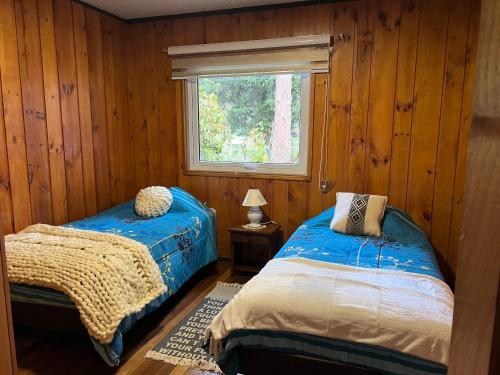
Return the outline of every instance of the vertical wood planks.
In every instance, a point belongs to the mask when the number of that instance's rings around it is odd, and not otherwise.
[[[368,131],[366,160],[365,164],[366,172],[364,184],[364,191],[371,194],[388,195],[389,181],[392,133],[394,112],[394,102],[400,19],[400,1],[384,0],[375,1],[376,9],[373,13],[373,44],[370,80],[370,93],[368,117]]]
[[[144,44],[141,36],[145,27],[140,24],[134,24],[129,27],[127,31],[128,36],[127,51],[128,84],[129,90],[130,121],[133,159],[132,160],[135,177],[135,186],[136,194],[139,189],[147,187],[149,182],[148,150],[147,149],[147,129],[148,125],[145,110],[144,94],[147,89],[143,84],[143,76],[137,72],[143,71],[144,63]]]
[[[25,227],[33,222],[61,224],[90,215],[132,196],[136,189],[128,187],[136,181],[130,173],[130,155],[127,108],[127,65],[124,61],[126,44],[125,25],[116,19],[69,0],[18,0],[1,2],[2,22],[0,28],[0,91],[1,95],[0,138],[0,202],[2,206],[3,228],[8,233]],[[114,26],[121,30],[120,37],[113,33]],[[117,126],[118,115],[125,126]],[[108,126],[111,130],[111,136],[107,135]],[[127,177],[122,180],[120,174]]]
[[[108,142],[107,149],[109,164],[110,206],[116,205],[120,200],[121,193],[120,188],[121,183],[119,169],[119,159],[122,157],[119,151],[118,144],[117,106],[117,100],[115,88],[115,70],[117,65],[114,61],[114,46],[113,42],[115,30],[114,29],[113,19],[109,16],[101,16],[102,44],[102,52],[104,84],[105,105],[107,132]]]
[[[12,212],[12,205],[10,187],[9,166],[7,157],[2,157],[0,160],[0,228],[2,228],[4,233],[10,233],[13,231],[14,227]],[[3,97],[1,94],[1,78],[0,81],[0,155],[4,155],[7,156],[7,149],[5,135],[5,125],[3,115]]]
[[[28,165],[26,157],[26,150],[22,102],[19,71],[19,63],[17,47],[17,38],[14,7],[13,1],[1,1],[0,6],[0,14],[2,14],[2,22],[0,22],[0,71],[3,100],[3,115],[7,150],[9,163],[10,183],[14,221],[14,230],[20,230],[32,223],[31,208],[28,173]]]
[[[407,0],[397,1],[380,0],[281,8],[277,10],[207,16],[203,18],[203,28],[195,18],[174,20],[172,27],[173,38],[164,44],[210,43],[331,32],[335,40],[331,73],[332,80],[328,93],[326,75],[316,75],[314,79],[312,117],[311,183],[247,178],[237,182],[239,189],[237,200],[241,200],[248,187],[266,183],[272,197],[272,207],[267,207],[273,219],[282,222],[286,239],[303,218],[316,214],[335,203],[335,193],[340,190],[384,194],[388,194],[391,203],[404,209],[409,199],[414,206],[420,199],[413,199],[413,194],[430,196],[429,218],[433,204],[435,180],[420,194],[408,184],[409,177],[419,175],[422,161],[421,134],[427,134],[432,139],[426,145],[437,150],[437,145],[449,141],[440,140],[438,128],[430,129],[423,119],[429,116],[442,123],[447,99],[443,96],[443,114],[441,114],[441,97],[440,88],[426,99],[433,109],[427,110],[415,103],[414,94],[426,86],[442,86],[438,77],[443,75],[444,59],[455,61],[456,53],[449,50],[452,46],[465,43],[467,29],[443,38],[438,31],[438,40],[431,41],[429,35],[436,33],[437,14],[429,9],[439,9],[442,28],[448,29],[442,21],[444,15],[457,23],[466,22],[462,11],[453,16],[453,9],[443,6],[443,0],[436,7],[428,0]],[[179,184],[199,197],[207,196],[214,204],[224,196],[228,184],[220,184],[221,177],[188,176],[180,173]],[[334,189],[326,195],[318,191],[325,94],[329,101],[329,115],[326,138],[328,149],[325,178],[332,180]],[[442,55],[443,64],[424,64],[426,52],[436,47]],[[443,169],[441,159],[449,161],[454,158],[435,155],[427,158],[432,171]],[[177,136],[177,147],[182,148],[175,155],[180,166],[184,161],[184,134]],[[169,88],[171,94],[176,90],[177,117],[182,116],[182,89]],[[450,92],[449,111],[454,112],[459,83]],[[454,129],[458,126],[456,117],[446,115],[447,129]],[[450,192],[445,189],[440,195],[447,196],[435,206],[436,213],[441,203],[450,199]],[[447,237],[437,229],[446,224],[437,219],[435,236]],[[238,207],[240,220],[246,220],[246,210]],[[451,208],[442,206],[443,218],[451,214]],[[226,216],[219,227],[219,233],[223,232],[227,221]],[[410,149],[416,150],[417,157],[410,162]],[[221,202],[218,215],[227,215]],[[455,166],[445,172],[455,177]],[[183,131],[182,117],[177,129]],[[162,99],[162,107],[168,108],[168,103]],[[222,247],[228,246],[224,238],[220,243]],[[453,138],[448,132],[444,139]],[[412,128],[416,118],[419,124]]]
[[[220,180],[218,177],[207,177],[207,203],[208,207],[215,209],[216,213],[216,219],[217,231],[216,229],[217,237],[217,248],[220,249],[222,248],[220,233],[218,229],[220,226],[219,222],[221,213]],[[219,249],[219,256],[223,257],[222,256]]]
[[[102,35],[100,16],[98,12],[89,8],[85,8],[85,15],[87,42],[91,106],[93,138],[94,158],[97,199],[97,209],[101,211],[111,206],[110,187],[110,175],[108,151],[108,131],[106,111],[106,99],[104,85],[104,77]]]
[[[286,8],[283,8],[275,10],[274,15],[274,37],[278,38],[281,37],[287,37],[291,35],[291,29],[292,9]]]
[[[249,13],[237,13],[235,14],[231,14],[230,18],[232,33],[232,38],[239,41],[244,40],[251,40],[251,18]]]
[[[443,14],[448,14],[448,0],[422,0],[422,5],[419,34],[415,79],[415,101],[413,113],[407,197],[407,207],[409,212],[418,225],[428,233],[430,229],[436,158],[440,119],[441,101],[446,46],[447,28],[447,21],[443,22]]]
[[[177,182],[178,165],[177,154],[177,141],[175,111],[175,96],[171,95],[175,90],[175,85],[171,78],[171,71],[170,60],[166,54],[163,53],[159,55],[158,81],[160,85],[159,92],[160,101],[159,106],[159,110],[161,134],[161,142],[162,178],[165,184],[174,186]],[[173,43],[172,21],[166,21],[161,24],[158,35],[160,44],[155,47],[166,48]]]
[[[341,190],[388,194],[391,204],[408,209],[420,226],[430,232],[433,243],[454,269],[461,214],[461,200],[470,111],[478,9],[471,0],[404,0],[398,1],[380,0],[282,7],[278,9],[128,24],[69,0],[18,0],[1,2],[2,22],[0,29],[0,88],[2,95],[0,121],[0,172],[0,203],[6,232],[20,229],[34,221],[61,223],[93,214],[111,205],[132,198],[139,188],[154,184],[179,185],[217,209],[219,245],[222,257],[230,255],[227,227],[246,220],[246,210],[240,202],[249,187],[260,188],[270,203],[263,210],[282,225],[285,240],[306,217],[315,215],[335,203],[335,193]],[[160,51],[170,45],[272,38],[331,33],[334,41],[329,88],[326,74],[317,74],[312,78],[311,149],[311,182],[232,177],[192,176],[183,173],[184,153],[183,86],[170,79],[170,59]],[[325,178],[333,181],[333,189],[326,195],[319,191],[322,130],[326,130]],[[325,123],[325,97],[328,101],[329,117]]]
[[[397,61],[397,70],[395,100],[393,133],[392,136],[392,151],[390,171],[389,194],[391,204],[404,210],[406,207],[406,198],[408,171],[409,156],[414,98],[415,69],[417,52],[420,17],[420,4],[415,1],[404,1],[402,4],[399,45]]]
[[[191,182],[190,191],[196,198],[202,202],[206,202],[208,198],[207,185],[207,177],[203,176],[193,176],[190,178]]]
[[[290,36],[310,35],[314,33],[314,7],[308,6],[301,6],[293,8],[291,21],[290,26]]]
[[[219,256],[225,258],[230,257],[230,237],[227,229],[234,225],[238,224],[240,216],[239,215],[241,202],[238,199],[238,178],[224,178],[226,177],[220,179],[220,184],[219,182],[220,190],[219,192],[220,196],[220,210],[217,215],[218,223],[218,236],[220,239],[219,252]]]
[[[281,229],[283,233],[283,238],[288,238],[290,234],[288,231],[287,219],[288,215],[288,185],[287,181],[281,180],[276,180],[272,182],[272,193],[273,203],[271,213],[271,219],[277,221],[281,225]]]
[[[59,91],[59,80],[57,64],[53,11],[52,1],[40,1],[38,4],[38,12],[40,32],[41,53],[44,87],[45,113],[47,128],[48,153],[50,166],[51,191],[53,208],[53,220],[55,225],[66,223],[68,219],[66,181],[66,173],[64,161],[64,149],[61,116],[61,107]]]
[[[355,31],[354,38],[355,48],[354,52],[352,90],[351,117],[349,133],[348,171],[347,182],[347,190],[353,192],[362,193],[364,190],[366,146],[368,119],[367,120],[370,88],[370,74],[373,40],[372,35],[372,24],[373,20],[371,7],[373,2],[367,0],[353,5],[352,12],[352,16],[355,22]]]
[[[274,11],[270,10],[255,12],[251,14],[251,31],[252,39],[256,40],[260,39],[264,39],[273,38],[274,34]]]
[[[500,197],[500,108],[498,100],[500,93],[500,83],[497,63],[500,59],[500,46],[498,37],[500,32],[500,2],[493,0],[485,0],[472,5],[480,9],[480,22],[478,40],[477,66],[473,94],[473,110],[469,113],[469,103],[464,104],[466,114],[471,113],[470,144],[467,160],[467,171],[464,201],[464,217],[461,233],[456,282],[452,331],[448,371],[450,375],[464,374],[491,375],[500,373],[500,363],[498,355],[500,347],[500,257],[498,235],[500,220],[499,202]],[[477,22],[474,8],[472,25]]]
[[[2,349],[0,353],[0,373],[7,375],[14,375],[17,373],[16,352],[14,337],[14,332],[10,299],[9,292],[9,282],[7,272],[7,262],[5,254],[5,248],[3,234],[3,232],[0,228],[0,345]]]
[[[58,67],[61,105],[61,115],[63,132],[67,188],[68,210],[68,220],[75,220],[85,217],[85,210],[86,198],[83,187],[84,186],[80,129],[79,104],[76,64],[75,59],[75,49],[71,3],[64,0],[54,0],[54,23],[56,38],[57,62]]]
[[[446,260],[449,239],[451,215],[453,200],[453,189],[458,147],[463,88],[464,84],[468,28],[462,25],[468,25],[469,15],[469,2],[465,0],[458,0],[450,3],[450,11],[448,28],[446,57],[440,118],[438,142],[436,159],[434,189],[432,209],[431,235],[435,247],[441,250]]]
[[[36,0],[16,1],[16,16],[18,49],[20,66],[21,87],[24,113],[24,121],[27,158],[30,189],[32,218],[33,222],[53,223],[52,199],[48,153],[46,119],[44,97],[38,94],[44,91],[37,4]]]
[[[306,183],[301,181],[288,181],[287,203],[287,207],[286,236],[284,236],[284,240],[287,240],[290,235],[303,223],[306,218],[307,212],[307,194]]]
[[[477,50],[477,42],[479,29],[480,9],[481,11],[480,2],[472,2],[471,5],[469,21],[469,30],[467,46],[464,87],[462,101],[462,108],[460,121],[459,140],[457,152],[457,163],[454,184],[453,200],[449,246],[448,253],[448,263],[452,270],[456,270],[462,215],[465,174],[467,159],[467,148],[469,140],[472,112],[474,86],[476,70]]]
[[[115,74],[114,83],[115,89],[115,96],[117,143],[119,159],[118,158],[120,182],[119,187],[120,196],[119,201],[123,202],[131,198],[137,193],[135,189],[135,175],[132,160],[133,156],[131,152],[132,148],[131,142],[130,115],[128,97],[128,71],[127,50],[126,46],[127,40],[127,30],[125,25],[120,21],[113,19],[113,59],[115,66],[114,72]]]
[[[94,215],[97,211],[97,195],[96,188],[93,137],[90,89],[88,59],[88,54],[86,30],[85,10],[81,4],[73,3],[73,16],[74,38],[77,79],[78,100],[81,140],[81,149],[85,199],[85,208],[87,216]]]
[[[162,181],[161,139],[161,132],[159,120],[159,88],[157,75],[157,71],[160,67],[158,63],[160,55],[160,50],[156,41],[159,27],[157,23],[149,23],[145,25],[147,29],[143,41],[145,45],[145,55],[144,59],[145,65],[145,73],[144,77],[147,83],[147,87],[145,99],[147,104],[146,108],[147,116],[148,161],[150,185],[160,185]]]

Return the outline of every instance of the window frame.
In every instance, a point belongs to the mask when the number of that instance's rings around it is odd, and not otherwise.
[[[199,120],[198,81],[196,78],[185,80],[184,84],[185,98],[185,138],[187,166],[186,172],[198,173],[258,175],[266,175],[270,178],[277,177],[289,176],[293,178],[309,178],[310,174],[310,135],[312,134],[311,123],[311,99],[312,75],[309,73],[302,74],[301,85],[301,113],[300,128],[299,151],[299,161],[297,164],[273,163],[260,163],[226,162],[221,161],[213,162],[201,161],[200,156],[199,133]]]

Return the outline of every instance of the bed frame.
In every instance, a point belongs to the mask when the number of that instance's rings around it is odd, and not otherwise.
[[[68,333],[82,335],[89,335],[81,321],[78,310],[69,308],[59,307],[22,302],[11,301],[12,313],[14,325],[33,327],[61,333]]]
[[[330,361],[311,357],[287,353],[268,351],[257,349],[244,349],[240,348],[238,351],[240,362],[240,367],[239,372],[246,375],[263,374],[269,373],[278,374],[304,374],[327,375],[369,375],[375,373],[365,369],[353,367]]]
[[[278,374],[350,375],[369,375],[374,373],[364,369],[352,367],[331,361],[300,355],[254,349],[244,349],[240,348],[238,352],[240,360],[240,372],[246,375],[273,373]],[[25,302],[11,301],[14,325],[33,327],[50,331],[88,336],[87,332],[80,319],[79,312],[75,309],[34,304]],[[204,267],[193,276],[179,291],[181,295],[202,277],[216,273],[217,261]],[[171,301],[174,305],[177,301]]]
[[[247,375],[257,375],[269,373],[282,374],[349,375],[369,375],[374,373],[364,369],[351,367],[330,361],[304,356],[286,353],[267,351],[255,349],[239,349],[240,367],[240,373]],[[14,324],[39,328],[59,332],[75,334],[84,336],[88,335],[80,319],[78,311],[74,309],[40,305],[13,301],[12,306]],[[38,317],[33,320],[33,316]]]
[[[82,322],[79,313],[77,309],[31,303],[27,302],[11,301],[13,322],[16,325],[37,328],[62,333],[67,333],[88,336],[88,332]],[[172,296],[167,299],[160,308],[152,312],[150,315],[161,314],[163,310],[171,307],[190,290],[195,286],[197,282],[203,278],[216,274],[218,270],[219,261],[216,261],[203,267],[199,270]]]

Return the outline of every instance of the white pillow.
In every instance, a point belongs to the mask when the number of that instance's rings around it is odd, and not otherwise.
[[[172,203],[173,199],[172,193],[166,187],[158,186],[152,186],[144,189],[140,190],[136,197],[135,204],[135,210],[138,215],[147,218],[157,217],[165,214],[169,209]]]
[[[333,218],[330,225],[331,229],[341,233],[357,235],[367,235],[381,237],[381,230],[380,223],[384,214],[387,198],[385,196],[339,192],[335,195],[337,201]]]

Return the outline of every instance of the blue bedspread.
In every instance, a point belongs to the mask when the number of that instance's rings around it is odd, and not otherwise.
[[[301,225],[276,255],[275,258],[290,257],[300,257],[358,267],[391,269],[429,275],[444,281],[437,263],[432,246],[426,236],[403,211],[387,206],[382,223],[383,235],[379,238],[364,236],[354,236],[333,232],[329,227],[334,211],[332,207]],[[367,369],[378,373],[427,375],[432,374],[446,374],[446,366],[380,347],[315,336],[273,331],[248,331],[234,331],[223,342],[223,352],[219,363],[227,375],[236,374],[239,369],[238,347],[241,347],[299,354],[329,360]]]
[[[82,229],[116,234],[133,239],[147,246],[153,258],[158,265],[164,282],[168,287],[168,292],[148,304],[139,312],[126,317],[120,324],[112,342],[107,345],[103,345],[92,339],[95,348],[110,366],[118,366],[123,348],[122,334],[126,332],[140,319],[157,308],[174,293],[198,270],[217,259],[215,219],[215,214],[191,195],[179,188],[174,187],[170,189],[173,195],[173,203],[167,214],[153,219],[145,219],[136,215],[134,211],[134,200],[114,207],[95,216],[67,224],[65,226]],[[12,300],[26,302],[48,304],[57,306],[75,308],[71,301],[63,294],[53,290],[17,284],[12,284],[11,289]]]
[[[403,211],[387,206],[382,223],[383,234],[380,238],[367,236],[358,236],[348,235],[332,231],[329,227],[334,211],[333,207],[304,222],[290,238],[277,254],[276,258],[297,256],[317,260],[359,267],[391,269],[429,275],[444,281],[436,260],[433,248],[426,236]]]

